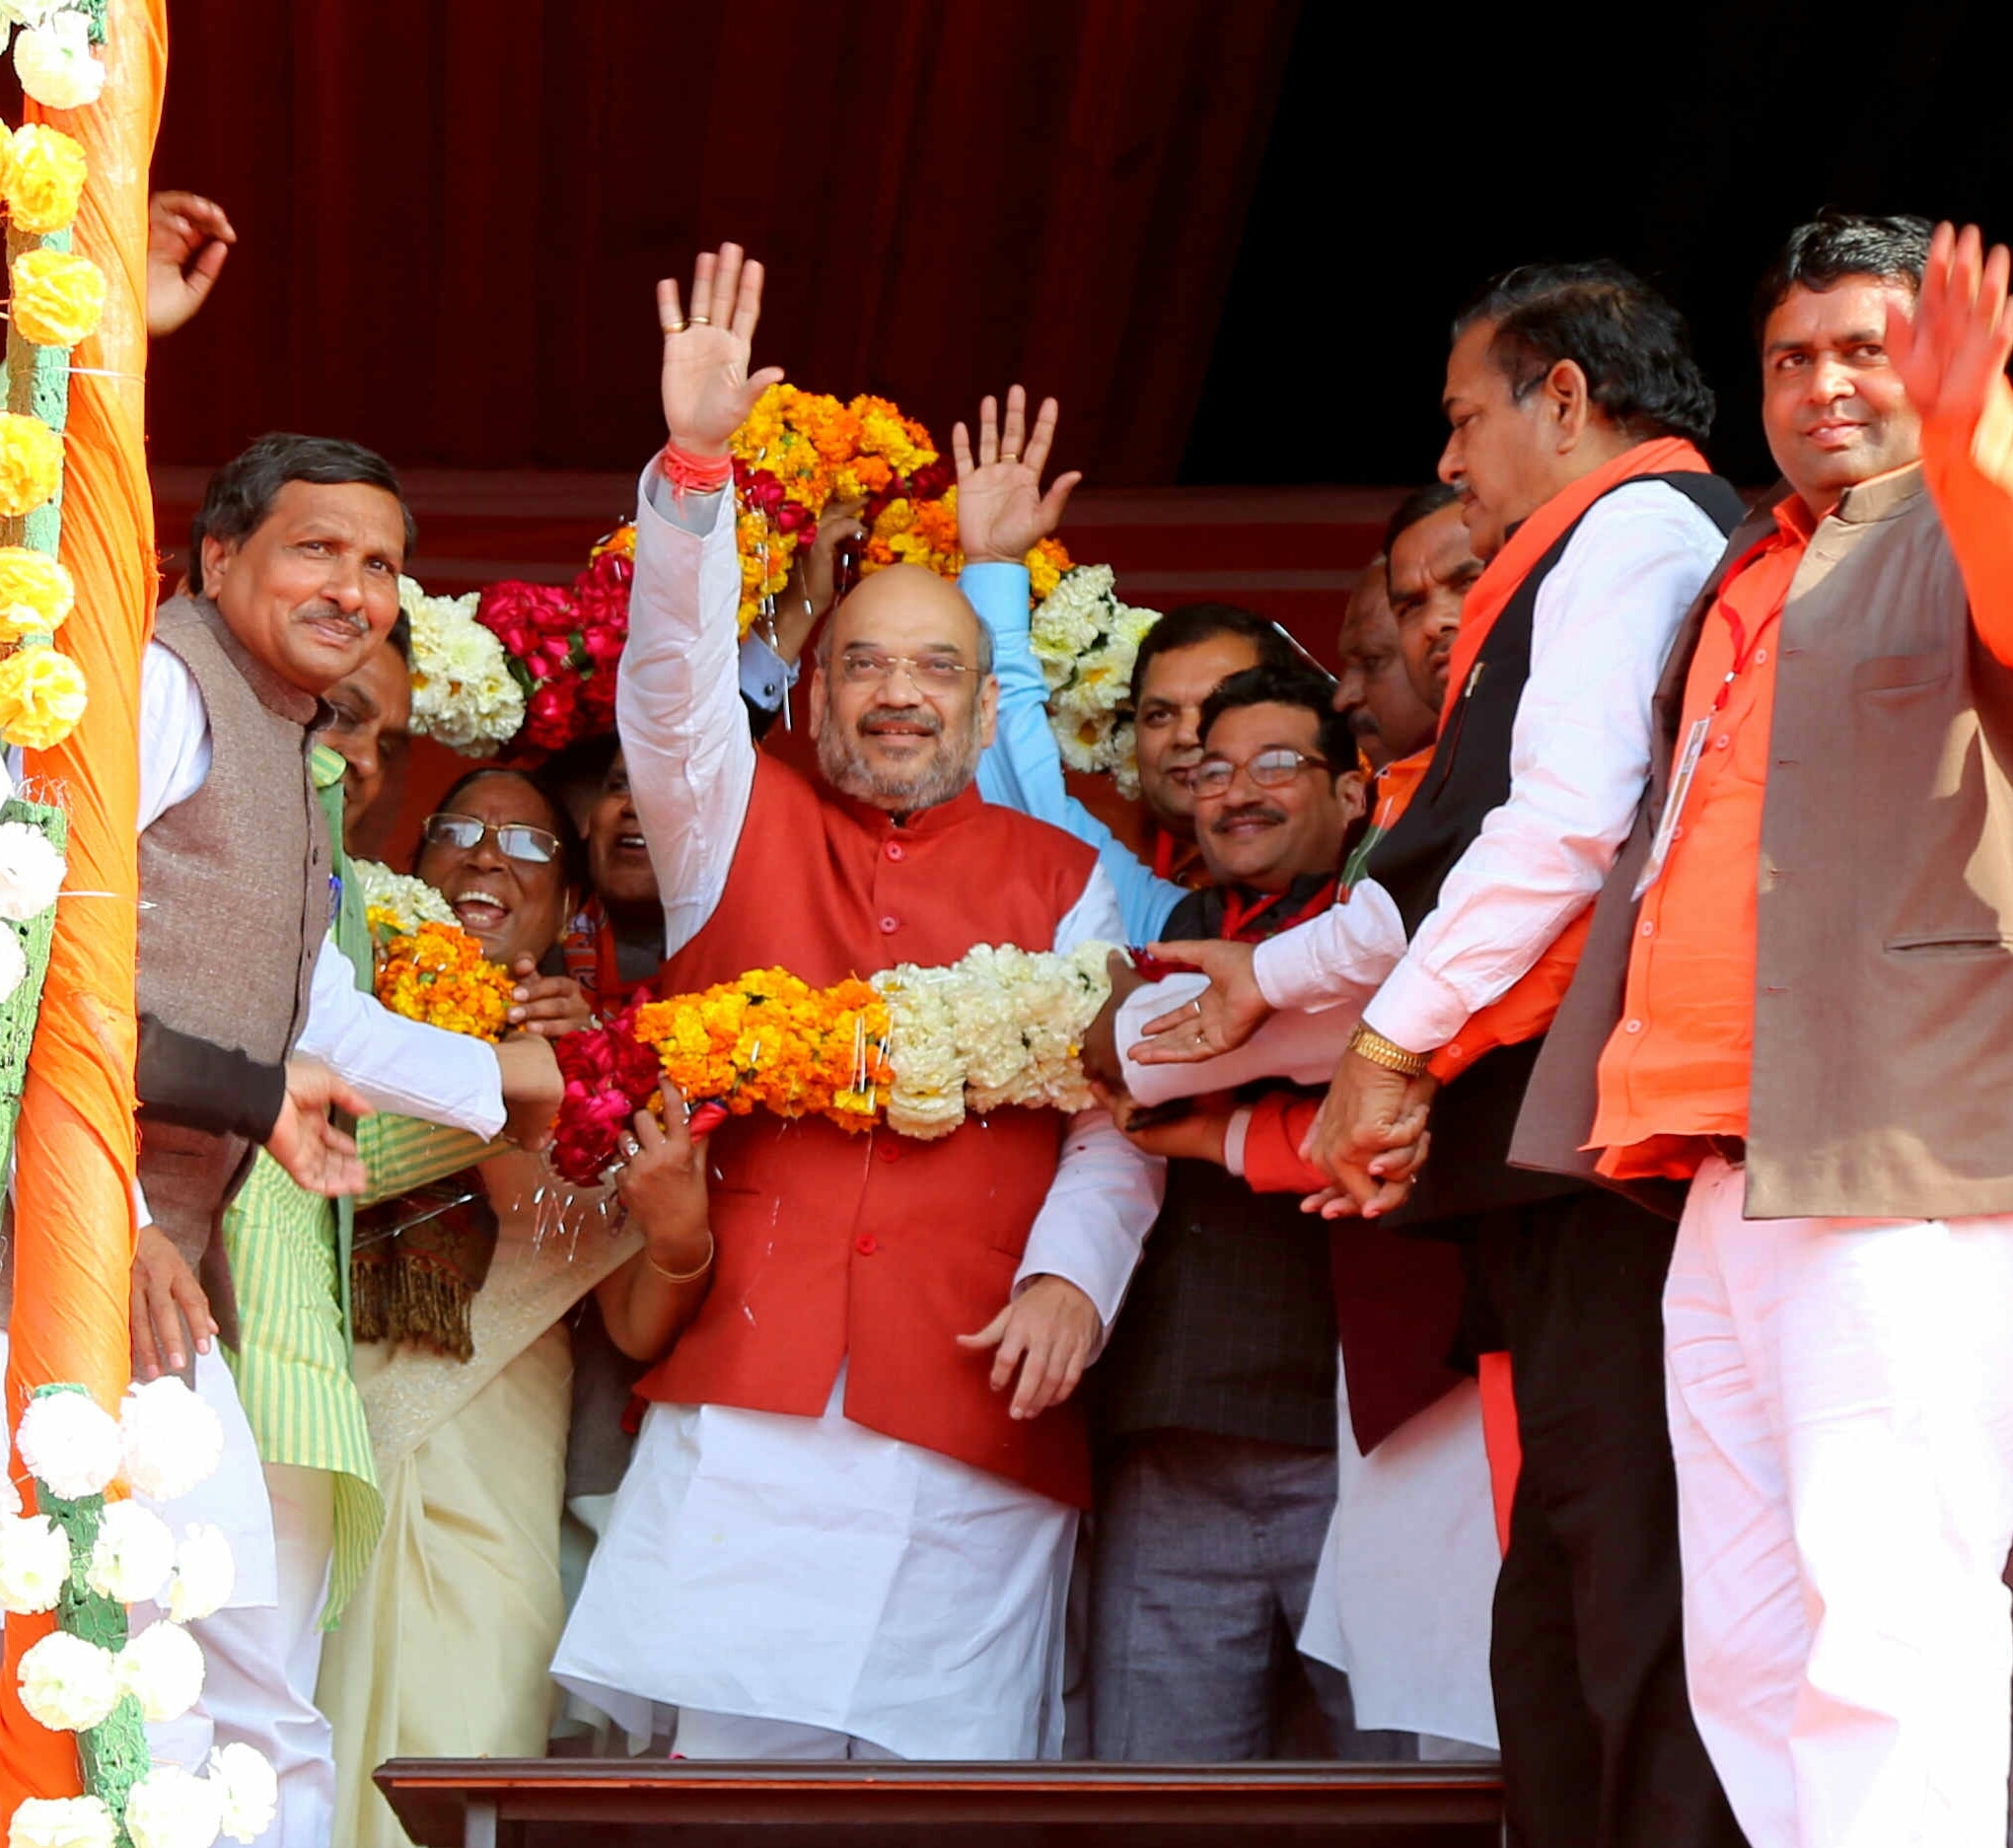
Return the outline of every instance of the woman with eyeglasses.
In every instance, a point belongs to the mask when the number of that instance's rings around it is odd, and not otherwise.
[[[552,1699],[546,1670],[564,1619],[558,1549],[573,1368],[567,1315],[581,1298],[645,1247],[676,1252],[705,1241],[704,1183],[674,1188],[623,1183],[623,1214],[608,1189],[579,1190],[556,1178],[540,1155],[495,1153],[438,1184],[358,1214],[352,1276],[357,1335],[354,1369],[370,1422],[387,1515],[383,1541],[324,1658],[319,1696],[333,1732],[338,1778],[336,1840],[394,1848],[407,1840],[369,1780],[373,1766],[391,1756],[542,1755]],[[489,957],[517,974],[514,1029],[551,1036],[589,1025],[589,1009],[556,950],[584,879],[583,847],[558,797],[526,772],[482,767],[456,783],[425,822],[413,871],[436,888]]]

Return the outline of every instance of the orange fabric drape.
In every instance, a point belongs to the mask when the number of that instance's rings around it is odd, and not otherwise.
[[[89,708],[64,745],[27,756],[27,777],[54,789],[70,812],[68,888],[83,895],[62,899],[16,1142],[15,1282],[7,1389],[10,1430],[32,1388],[53,1381],[78,1381],[113,1409],[129,1376],[128,1297],[132,1244],[134,986],[140,663],[155,599],[152,514],[144,443],[144,274],[149,168],[166,76],[166,0],[111,0],[105,56],[108,77],[99,104],[75,112],[27,110],[77,138],[88,154],[89,179],[75,228],[75,248],[98,262],[109,286],[100,332],[76,351],[75,364],[123,376],[74,375],[70,386],[60,554],[76,580],[77,607],[57,639],[87,675]],[[0,1807],[8,1815],[22,1797],[78,1793],[75,1741],[29,1722],[15,1698],[17,1655],[49,1626],[9,1619],[0,1687]]]

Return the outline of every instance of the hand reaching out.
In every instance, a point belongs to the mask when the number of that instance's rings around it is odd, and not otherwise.
[[[1020,1375],[1009,1412],[1015,1420],[1030,1419],[1066,1400],[1079,1383],[1103,1331],[1099,1311],[1083,1290],[1057,1275],[1040,1274],[977,1334],[956,1336],[958,1346],[971,1352],[996,1350],[990,1381],[992,1391],[1002,1391]]]
[[[1020,562],[1033,547],[1056,530],[1071,493],[1082,478],[1080,470],[1061,474],[1043,494],[1040,486],[1057,425],[1057,403],[1052,397],[1042,400],[1031,437],[1026,434],[1026,393],[1018,384],[1008,390],[1004,431],[996,427],[997,401],[988,395],[981,403],[978,460],[974,465],[968,431],[962,421],[954,426],[952,444],[958,481],[960,544],[968,563]]]
[[[353,1139],[331,1125],[328,1112],[333,1108],[358,1118],[372,1113],[369,1102],[343,1082],[319,1060],[297,1056],[287,1062],[286,1096],[264,1148],[298,1185],[310,1192],[332,1197],[362,1192],[367,1174]]]
[[[1145,1024],[1142,1041],[1129,1055],[1140,1064],[1189,1063],[1204,1060],[1243,1045],[1272,1013],[1255,975],[1254,946],[1234,940],[1199,940],[1194,942],[1151,945],[1148,954],[1164,961],[1200,969],[1211,982],[1198,998]]]
[[[593,1026],[593,1013],[578,982],[568,976],[540,975],[534,958],[522,955],[513,965],[513,1004],[506,1015],[510,1030],[552,1038]]]
[[[751,376],[748,370],[753,338],[759,320],[764,273],[759,261],[745,260],[742,247],[731,243],[697,256],[691,288],[689,320],[682,311],[678,284],[666,278],[657,284],[657,305],[664,341],[661,383],[663,406],[671,442],[693,456],[724,457],[731,437],[766,388],[783,380],[781,368],[766,368]]]
[[[205,197],[187,191],[162,191],[150,197],[146,261],[146,320],[149,338],[160,339],[184,325],[201,308],[222,269],[237,236],[223,208]]]
[[[1986,255],[1978,228],[1970,225],[1960,233],[1946,222],[1935,231],[1912,317],[1890,315],[1886,337],[1889,358],[1922,420],[1925,455],[1968,453],[1994,395],[2004,395],[2004,375],[2013,351],[2013,304],[2009,304],[2009,276],[2013,262],[2005,246],[1995,246]]]

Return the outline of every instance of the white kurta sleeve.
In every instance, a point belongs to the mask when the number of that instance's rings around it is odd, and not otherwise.
[[[374,1108],[463,1129],[487,1139],[495,1137],[505,1120],[500,1069],[493,1049],[483,1041],[414,1022],[390,1011],[356,986],[355,969],[329,937],[324,937],[314,969],[308,1021],[295,1046],[298,1053],[319,1058],[367,1097]]]
[[[1294,1009],[1272,1015],[1244,1045],[1211,1059],[1189,1063],[1141,1065],[1130,1055],[1144,1040],[1143,1028],[1150,1021],[1184,1006],[1207,986],[1200,973],[1185,973],[1139,988],[1119,1006],[1114,1029],[1128,1093],[1140,1104],[1149,1105],[1235,1089],[1267,1078],[1308,1085],[1329,1083],[1359,1016],[1359,1006],[1339,1002],[1315,1013]]]
[[[1056,1173],[1031,1232],[1015,1285],[1016,1293],[1037,1275],[1058,1275],[1082,1289],[1096,1307],[1108,1331],[1115,1317],[1162,1201],[1166,1164],[1135,1149],[1116,1128],[1107,1110],[1097,1107],[1077,1113],[1069,1123]],[[1124,933],[1115,889],[1102,865],[1094,868],[1084,893],[1058,926],[1053,949],[1064,953],[1089,940],[1120,945]]]
[[[752,795],[756,757],[741,696],[738,621],[741,580],[732,492],[690,497],[679,504],[653,462],[640,482],[628,637],[619,668],[615,713],[633,800],[656,873],[666,923],[665,953],[672,956],[697,934],[721,901]]]
[[[1512,728],[1510,791],[1442,884],[1434,908],[1364,1017],[1373,1029],[1410,1051],[1431,1052],[1450,1041],[1469,1018],[1506,993],[1598,894],[1635,819],[1650,766],[1652,699],[1676,629],[1724,550],[1725,538],[1713,521],[1670,486],[1648,480],[1616,490],[1590,510],[1535,600],[1530,672]]]

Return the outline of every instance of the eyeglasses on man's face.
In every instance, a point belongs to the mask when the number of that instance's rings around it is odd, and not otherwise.
[[[534,825],[521,823],[489,824],[477,817],[441,811],[427,817],[422,824],[422,840],[429,845],[450,846],[467,851],[475,850],[486,836],[493,836],[500,852],[511,860],[538,865],[550,864],[559,857],[560,842],[553,833]]]
[[[1332,767],[1327,759],[1286,747],[1270,747],[1260,750],[1241,764],[1219,755],[1205,756],[1190,773],[1189,786],[1196,799],[1211,799],[1225,796],[1241,769],[1257,787],[1276,789],[1290,785],[1303,770],[1311,768],[1327,771]]]
[[[947,655],[912,657],[864,648],[849,648],[837,657],[834,667],[838,678],[848,686],[883,685],[899,672],[905,674],[918,689],[926,693],[950,693],[960,688],[966,676],[977,675],[980,670]]]

